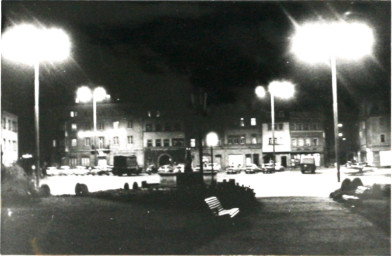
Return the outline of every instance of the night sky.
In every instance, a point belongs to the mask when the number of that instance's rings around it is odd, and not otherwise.
[[[72,54],[67,62],[56,65],[41,65],[40,84],[40,102],[42,110],[55,106],[71,104],[77,88],[82,85],[103,85],[116,101],[143,104],[189,103],[191,91],[201,87],[208,92],[210,105],[244,101],[255,101],[254,89],[257,84],[266,85],[273,79],[288,79],[296,84],[296,97],[289,103],[291,108],[297,109],[322,108],[332,109],[330,68],[326,66],[311,66],[297,61],[290,51],[290,38],[294,31],[294,24],[321,19],[337,19],[350,12],[346,18],[365,22],[372,27],[376,39],[373,56],[353,63],[338,62],[339,111],[345,116],[356,115],[359,102],[365,97],[370,97],[390,99],[391,61],[390,44],[391,5],[389,1],[364,2],[356,1],[323,2],[319,1],[283,2],[276,1],[226,2],[160,2],[74,1],[44,2],[2,1],[2,32],[12,25],[24,22],[37,22],[48,27],[62,27],[72,39]],[[16,64],[2,58],[2,102],[12,103],[11,109],[20,116],[20,133],[33,134],[31,130],[23,132],[24,127],[33,127],[34,74],[32,68]]]

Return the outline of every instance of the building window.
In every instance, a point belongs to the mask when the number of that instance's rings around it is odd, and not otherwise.
[[[366,125],[365,121],[362,121],[361,124],[361,128],[364,129],[366,128]]]
[[[6,129],[6,119],[4,118],[2,118],[2,128],[5,129]]]
[[[74,131],[78,130],[77,129],[77,124],[73,123],[72,125],[71,123],[71,129]]]
[[[169,147],[170,145],[169,139],[164,139],[164,147]]]
[[[150,124],[146,124],[146,131],[148,132],[152,131],[152,125]]]
[[[15,121],[12,121],[12,127],[13,127],[12,131],[17,132],[17,125]]]
[[[90,166],[90,158],[86,157],[82,157],[81,160],[81,165],[84,166]]]
[[[297,128],[296,127],[295,123],[290,123],[290,130],[294,130],[293,131]]]
[[[90,146],[91,142],[90,138],[85,138],[84,143],[85,141],[84,145],[86,146]]]
[[[113,124],[113,129],[118,129],[119,127],[119,121],[114,121]]]
[[[176,138],[174,139],[173,137],[172,142],[172,146],[184,146],[184,139],[180,138]]]
[[[283,125],[284,124],[280,123],[278,125],[278,130],[283,130]]]
[[[156,117],[160,117],[160,111],[157,111],[156,113]]]
[[[190,139],[190,147],[196,147],[196,139],[192,138],[194,139]]]
[[[257,134],[252,134],[251,137],[251,143],[253,144],[257,144]]]
[[[300,124],[296,124],[296,130],[303,130],[302,127],[303,127],[302,124],[298,123]]]
[[[133,144],[133,136],[128,136],[127,138],[128,144]]]
[[[272,142],[272,138],[269,138],[269,145],[273,145]],[[273,144],[277,145],[277,138],[274,138],[274,142],[276,142]]]
[[[119,145],[119,138],[120,137],[116,136],[114,137],[113,138],[113,144],[115,145]]]
[[[76,147],[77,145],[77,139],[72,139],[71,141],[71,145],[72,147]]]
[[[77,115],[77,111],[70,111],[70,117],[76,117]]]
[[[162,131],[162,127],[161,124],[156,124],[155,126],[155,130],[158,132]]]
[[[147,147],[152,147],[153,145],[152,146],[152,141],[153,140],[149,139],[147,141]]]
[[[151,111],[148,111],[147,113],[148,117],[151,117]]]
[[[11,120],[8,120],[8,130],[10,130],[11,132],[12,128],[12,124]]]
[[[245,144],[246,143],[246,139],[245,135],[241,135],[240,138],[240,144]]]
[[[240,118],[240,126],[243,127],[245,126],[245,123],[244,118]]]
[[[229,135],[228,138],[228,144],[240,144],[241,138],[243,136],[237,135]]]
[[[99,148],[103,148],[104,146],[104,137],[99,137],[99,146],[98,144]]]
[[[171,131],[171,125],[168,123],[166,123],[165,126],[165,131]]]
[[[383,143],[385,142],[385,136],[386,135],[382,134],[380,136],[380,142]]]
[[[257,124],[256,122],[256,118],[251,118],[250,120],[251,122],[251,126],[256,126]]]
[[[298,146],[300,147],[304,146],[304,140],[301,138],[299,138],[298,141]]]
[[[133,128],[133,121],[131,120],[130,119],[127,123],[127,128]]]
[[[318,130],[318,123],[313,123],[312,126],[312,130]]]
[[[97,129],[99,130],[103,130],[104,128],[104,123],[102,122],[98,122],[98,123],[97,127],[98,125]]]
[[[162,146],[161,139],[156,139],[155,142],[155,146],[157,147],[161,147]]]
[[[304,123],[303,126],[303,130],[309,130],[309,126],[308,123]]]
[[[52,143],[52,147],[56,147],[56,140],[53,140]]]
[[[311,139],[310,138],[306,138],[305,141],[305,146],[311,146]]]
[[[297,139],[293,138],[292,140],[291,138],[291,145],[294,147],[298,146],[297,145]]]
[[[17,149],[17,144],[15,140],[13,141],[12,142],[13,146],[13,150],[16,151]]]
[[[319,142],[318,144],[318,138],[313,138],[312,143],[313,146],[318,146]]]

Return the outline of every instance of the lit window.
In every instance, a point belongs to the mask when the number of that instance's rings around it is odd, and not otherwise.
[[[240,126],[243,127],[245,126],[244,118],[241,118],[240,121]]]
[[[73,124],[75,123],[71,124],[71,128],[73,131],[77,130],[77,124]]]
[[[77,116],[77,112],[75,111],[70,111],[70,117],[76,117]]]
[[[298,138],[298,146],[300,147],[304,146],[304,141],[301,137],[299,140]]]
[[[99,137],[99,146],[98,144],[99,148],[103,148],[104,146],[104,137]]]
[[[192,147],[196,147],[196,139],[190,139],[190,146]]]
[[[85,143],[85,146],[90,146],[91,140],[90,142],[90,138],[85,138],[84,143],[85,141],[84,145]]]
[[[295,147],[297,146],[297,139],[293,138],[292,140],[291,138],[291,145]]]
[[[156,117],[160,117],[160,111],[157,111],[156,113]]]
[[[76,147],[77,145],[77,139],[72,139],[71,142],[71,146]]]
[[[133,144],[133,136],[128,136],[128,144]]]
[[[252,144],[257,144],[257,135],[256,134],[252,134],[251,141]]]
[[[52,146],[55,147],[56,147],[56,140],[53,140],[52,142]]]
[[[382,134],[380,136],[380,142],[383,143],[385,142],[385,136],[386,135]]]
[[[114,123],[113,121],[113,129],[118,129],[119,127],[119,121],[115,121]]]
[[[66,136],[64,137],[68,137],[68,132],[66,130],[64,135]]]
[[[311,144],[311,139],[310,138],[306,138],[305,141],[305,146],[310,146]]]
[[[120,137],[116,136],[114,137],[113,138],[113,144],[115,145],[119,145],[119,138]]]
[[[81,160],[81,165],[84,166],[90,166],[90,158],[86,157],[82,157]]]
[[[246,143],[246,139],[245,135],[241,135],[243,136],[240,136],[240,144],[245,144]]]
[[[151,117],[151,111],[148,111],[147,113],[148,117]]]
[[[157,147],[161,147],[162,146],[161,139],[156,139],[155,142],[155,146]]]
[[[170,145],[169,139],[164,139],[164,145],[165,147],[169,147]]]
[[[256,126],[256,118],[251,118],[251,126]]]
[[[147,147],[152,147],[152,141],[153,140],[149,139],[147,141]]]

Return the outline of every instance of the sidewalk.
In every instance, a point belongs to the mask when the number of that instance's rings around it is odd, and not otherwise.
[[[277,255],[310,254],[381,255],[390,255],[390,237],[379,228],[360,215],[355,213],[338,203],[326,198],[312,198],[308,197],[280,198],[259,198],[260,207],[240,221],[231,231],[221,235],[202,247],[192,252],[192,254],[273,254]]]

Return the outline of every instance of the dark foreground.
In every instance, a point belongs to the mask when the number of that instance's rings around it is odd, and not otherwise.
[[[369,219],[366,213],[353,210],[342,204],[327,198],[305,197],[265,198],[258,199],[256,206],[245,214],[240,215],[235,225],[218,223],[203,209],[186,209],[182,208],[153,206],[145,204],[88,197],[51,197],[25,205],[2,207],[1,254],[331,254],[390,255],[390,234],[383,224],[390,225],[390,220]],[[381,209],[389,213],[390,205],[385,204],[386,209]]]

